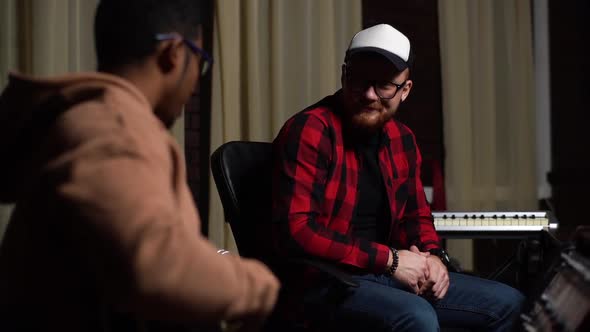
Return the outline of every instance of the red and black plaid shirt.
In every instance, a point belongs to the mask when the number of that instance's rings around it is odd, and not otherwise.
[[[439,247],[439,238],[434,228],[432,214],[426,200],[420,176],[421,156],[413,134],[406,126],[395,120],[388,121],[383,130],[383,143],[379,149],[379,161],[391,209],[389,243],[378,243],[351,236],[351,221],[358,203],[359,158],[354,148],[344,145],[342,121],[338,114],[342,112],[338,92],[295,115],[287,121],[273,143],[274,174],[273,183],[273,221],[276,228],[275,241],[281,253],[289,255],[308,255],[354,267],[362,271],[379,273],[385,271],[389,253],[389,246],[406,250],[413,244],[424,250]]]

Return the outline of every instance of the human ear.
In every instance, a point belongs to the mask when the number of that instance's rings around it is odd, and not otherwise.
[[[401,97],[401,101],[404,101],[408,96],[413,85],[413,84],[412,80],[407,80],[404,85],[402,89]]]
[[[180,38],[163,41],[157,47],[155,56],[156,56],[157,63],[159,68],[162,73],[166,74],[177,69],[182,66],[182,50],[184,49],[182,40]]]

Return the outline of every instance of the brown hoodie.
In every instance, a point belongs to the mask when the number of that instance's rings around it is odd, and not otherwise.
[[[270,312],[276,299],[278,282],[263,264],[231,255],[218,255],[215,248],[201,235],[199,217],[186,183],[185,162],[174,140],[153,113],[145,97],[130,83],[116,76],[96,73],[85,73],[50,79],[35,79],[14,75],[0,98],[0,201],[17,203],[0,249],[0,315],[45,330],[76,331],[99,330],[113,323],[109,319],[111,312],[126,312],[143,318],[212,323],[222,320],[244,319],[256,321]]]

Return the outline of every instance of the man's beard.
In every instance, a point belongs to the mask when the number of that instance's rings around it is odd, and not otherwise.
[[[394,111],[388,110],[384,111],[380,110],[378,114],[370,114],[366,112],[356,112],[349,116],[349,128],[358,134],[365,135],[371,135],[382,130],[387,121],[388,121],[393,117]],[[373,113],[378,111],[372,111],[369,113]]]

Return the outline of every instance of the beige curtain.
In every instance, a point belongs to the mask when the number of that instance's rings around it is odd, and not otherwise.
[[[3,89],[7,81],[7,74],[11,69],[30,74],[44,76],[62,74],[68,72],[91,71],[96,70],[96,63],[94,46],[93,25],[95,10],[99,0],[0,0],[0,89]],[[0,206],[0,240],[11,212],[11,206]],[[184,142],[184,122],[181,117],[172,131],[182,146]]]
[[[529,0],[455,0],[438,2],[443,89],[444,136],[447,155],[445,180],[449,210],[535,210],[536,204],[535,145],[535,126],[531,9]],[[468,270],[473,267],[471,241],[449,241],[449,248]]]
[[[67,72],[95,70],[95,61],[92,28],[94,13],[98,0],[1,0],[0,5],[0,90],[7,84],[7,72],[12,71],[19,71],[24,73],[43,76],[61,74]],[[2,205],[0,209],[0,238],[1,240],[13,206]]]
[[[223,143],[234,140],[271,141],[287,118],[325,96],[334,92],[340,87],[340,69],[348,43],[355,32],[361,29],[361,0],[356,0],[215,0],[214,54],[213,89],[212,103],[211,152]],[[236,251],[229,228],[225,225],[221,204],[212,178],[210,184],[209,238],[218,245]]]
[[[0,89],[4,88],[7,82],[6,74],[9,68],[17,68],[17,36],[16,32],[17,28],[16,23],[16,0],[4,0],[0,2]],[[8,205],[0,205],[0,241],[1,241],[12,207]]]

